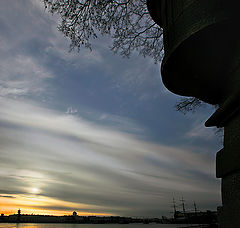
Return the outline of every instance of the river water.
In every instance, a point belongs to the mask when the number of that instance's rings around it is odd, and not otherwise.
[[[191,226],[182,224],[181,225],[173,224],[49,224],[29,223],[23,223],[19,224],[9,223],[0,223],[0,228],[177,228]]]

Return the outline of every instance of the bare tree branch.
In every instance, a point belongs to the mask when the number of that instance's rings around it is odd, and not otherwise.
[[[129,57],[132,51],[137,50],[142,56],[151,56],[155,62],[161,61],[163,54],[162,29],[153,22],[147,10],[146,0],[67,0],[42,0],[49,12],[59,14],[61,18],[61,22],[57,28],[67,37],[70,38],[71,42],[70,49],[72,50],[76,48],[79,51],[82,47],[91,48],[91,39],[96,38],[99,33],[103,35],[109,35],[113,38],[113,43],[111,48],[113,52],[118,53],[125,57]]]
[[[175,109],[178,111],[184,113],[182,114],[186,114],[188,112],[195,112],[197,108],[205,104],[204,103],[204,102],[200,100],[197,98],[192,97],[190,98],[184,98],[180,99],[180,101],[175,104]]]
[[[97,38],[98,34],[111,36],[113,41],[111,49],[114,53],[118,53],[124,57],[129,57],[133,51],[137,51],[140,55],[152,57],[156,63],[162,60],[164,52],[162,39],[163,33],[161,28],[152,21],[147,9],[146,0],[42,0],[49,12],[59,14],[61,19],[58,29],[67,37],[71,40],[70,50],[77,49],[79,52],[82,47],[91,49],[91,39]],[[203,102],[196,98],[183,98],[175,106],[176,110],[185,113],[191,111],[195,112],[195,109],[203,104]]]

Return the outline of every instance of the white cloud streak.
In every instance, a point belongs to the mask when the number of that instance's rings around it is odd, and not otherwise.
[[[196,122],[193,127],[190,131],[186,133],[185,137],[190,138],[198,138],[206,140],[208,140],[215,137],[214,132],[215,131],[211,131],[205,127],[204,128],[204,124],[205,123],[201,122],[202,123]]]
[[[47,86],[42,82],[47,79],[54,77],[51,73],[42,66],[37,63],[34,59],[28,56],[18,55],[10,58],[1,59],[0,64],[0,76],[1,74],[0,83],[0,96],[4,96],[17,97],[25,95],[36,94],[43,92]]]
[[[61,114],[25,101],[24,103],[10,99],[0,99],[0,104],[2,108],[0,112],[0,126],[1,132],[0,141],[1,145],[0,152],[1,161],[0,176],[7,176],[6,180],[0,183],[9,191],[21,191],[33,187],[33,183],[38,183],[42,195],[62,200],[98,206],[103,210],[104,206],[109,213],[136,215],[146,215],[151,212],[150,216],[156,215],[160,211],[164,212],[170,203],[173,194],[185,195],[189,200],[198,199],[203,207],[211,203],[215,206],[220,198],[216,193],[218,185],[214,180],[211,163],[206,156],[177,148],[137,140],[133,135],[116,130],[100,126],[76,116]],[[34,173],[34,175],[23,175],[26,181],[19,183],[19,177],[24,173]],[[11,170],[11,175],[7,175],[3,170]]]
[[[193,151],[149,142],[137,139],[135,135],[125,132],[141,132],[141,127],[121,117],[116,118],[106,114],[100,116],[98,121],[104,121],[105,127],[96,124],[79,117],[79,111],[71,115],[54,111],[27,100],[23,97],[41,94],[45,95],[50,85],[45,82],[57,76],[54,70],[57,65],[52,66],[52,72],[48,65],[48,61],[64,63],[68,67],[76,69],[81,73],[88,69],[97,66],[114,77],[116,89],[126,88],[134,91],[143,88],[156,89],[156,94],[151,97],[148,93],[144,93],[138,100],[148,100],[159,96],[158,88],[155,84],[156,80],[150,80],[149,76],[154,77],[152,66],[145,60],[141,60],[141,65],[146,64],[145,70],[137,69],[135,60],[129,60],[128,66],[119,67],[119,61],[113,59],[112,55],[105,55],[102,49],[102,40],[97,42],[98,48],[94,51],[83,50],[78,54],[68,53],[68,43],[56,29],[57,19],[46,13],[38,1],[9,0],[0,2],[0,26],[3,31],[0,36],[0,131],[0,194],[11,196],[32,194],[27,190],[37,188],[42,196],[50,197],[65,201],[88,205],[91,212],[104,212],[135,216],[158,216],[169,210],[172,196],[185,196],[187,200],[196,200],[203,209],[210,205],[213,209],[219,201],[218,184],[214,178],[212,162],[206,155],[197,154]],[[199,137],[205,134],[197,127],[188,133],[188,137]],[[68,114],[73,113],[73,109],[69,109]],[[12,98],[21,97],[20,101]],[[57,209],[57,204],[51,207]]]

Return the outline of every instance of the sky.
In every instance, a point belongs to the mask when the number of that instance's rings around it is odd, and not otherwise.
[[[69,52],[70,42],[57,30],[58,18],[46,12],[40,0],[1,0],[0,5],[0,162],[0,212],[6,214],[16,213],[19,208],[25,213],[64,215],[76,210],[79,215],[110,215],[154,217],[171,216],[172,206],[172,198],[174,197],[179,208],[181,196],[186,200],[186,209],[193,210],[194,200],[200,210],[215,209],[220,203],[220,182],[215,177],[215,153],[222,148],[220,137],[216,136],[214,128],[204,128],[204,123],[215,110],[211,107],[206,105],[194,113],[183,114],[175,110],[174,105],[181,98],[169,92],[162,84],[160,72],[160,64],[155,64],[152,58],[144,58],[135,53],[128,59],[112,53],[109,48],[112,40],[108,37],[101,37],[92,42],[92,51],[83,49],[79,52]]]

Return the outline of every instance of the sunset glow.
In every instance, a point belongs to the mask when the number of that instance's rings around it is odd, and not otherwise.
[[[149,217],[170,216],[172,198],[179,200],[183,195],[189,210],[193,210],[193,201],[202,210],[215,210],[221,201],[219,181],[215,177],[215,152],[222,148],[212,128],[204,128],[204,123],[213,111],[211,107],[206,106],[195,113],[183,115],[175,111],[174,106],[179,98],[166,90],[160,78],[159,64],[155,64],[153,59],[149,57],[144,58],[133,51],[129,59],[114,54],[109,48],[113,42],[108,36],[93,40],[93,51],[83,48],[79,53],[75,51],[69,52],[69,42],[63,34],[57,30],[59,16],[50,14],[40,0],[1,0],[0,5],[0,167],[0,212],[7,215],[14,214],[20,209],[22,214],[70,215],[75,211],[80,215],[110,215],[140,217]]]
[[[0,212],[6,215],[17,214],[17,209],[21,209],[22,214],[28,214],[51,215],[55,215],[59,216],[66,215],[72,215],[73,209],[72,210],[69,208],[77,208],[74,210],[78,211],[78,215],[85,216],[95,215],[102,216],[111,216],[115,214],[107,213],[98,213],[83,211],[79,211],[76,209],[81,208],[85,208],[86,210],[92,208],[98,208],[95,206],[96,207],[89,205],[79,204],[61,201],[60,200],[52,199],[47,197],[43,197],[25,196],[7,196],[7,194],[4,198],[0,198]],[[58,206],[67,208],[65,209],[67,210],[56,210],[44,209],[50,207],[54,207],[58,207]],[[7,197],[12,197],[10,198]]]

